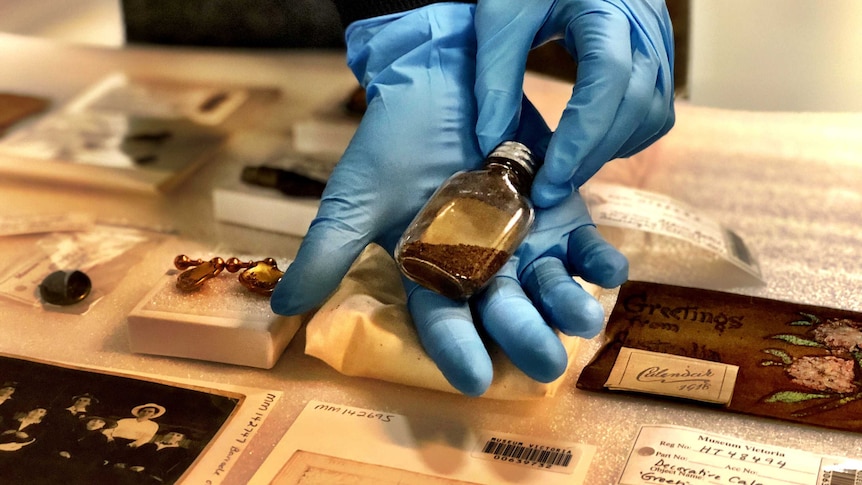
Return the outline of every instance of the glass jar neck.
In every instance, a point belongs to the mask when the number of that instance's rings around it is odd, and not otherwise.
[[[494,149],[487,157],[485,163],[486,167],[491,167],[497,165],[504,167],[516,176],[514,182],[516,186],[523,194],[528,195],[535,173],[538,168],[539,164],[528,147],[522,143],[510,140],[503,142]]]
[[[498,170],[506,173],[517,190],[524,195],[529,195],[534,175],[520,164],[507,159],[500,158],[488,159],[486,163],[486,168],[490,170]]]

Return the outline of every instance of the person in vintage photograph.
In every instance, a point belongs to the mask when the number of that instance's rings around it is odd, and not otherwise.
[[[24,408],[27,410],[16,413],[11,421],[3,425],[0,434],[0,474],[3,478],[3,483],[32,483],[30,478],[38,475],[40,468],[39,453],[49,439],[44,419],[48,414],[48,407],[39,405],[31,405]]]
[[[71,404],[66,407],[51,410],[46,420],[50,432],[55,443],[61,447],[67,442],[74,439],[83,418],[93,411],[92,407],[98,404],[99,400],[91,393],[84,393],[76,395],[71,398]]]
[[[98,405],[99,401],[92,393],[84,393],[72,397],[72,402],[70,406],[64,408],[69,414],[77,416],[84,415],[93,410],[92,407]]]
[[[132,417],[118,420],[116,427],[103,432],[118,448],[127,447],[135,448],[148,442],[155,436],[160,426],[153,420],[163,415],[166,411],[165,407],[155,403],[148,403],[136,406],[131,411]]]
[[[111,476],[121,483],[172,483],[181,475],[188,465],[191,457],[188,449],[183,445],[189,433],[184,428],[172,427],[155,440],[140,446],[127,453],[124,461],[112,464]]]
[[[13,398],[13,394],[16,392],[17,386],[17,382],[8,381],[0,385],[0,426],[4,426],[4,422],[8,422],[14,413],[14,408],[16,404]]]
[[[5,444],[12,445],[28,445],[36,441],[44,436],[47,430],[44,420],[48,413],[47,407],[35,406],[25,411],[16,413],[14,418],[2,427],[6,428],[0,434],[0,447]]]
[[[116,420],[96,415],[89,415],[81,418],[77,426],[72,439],[65,442],[62,447],[57,448],[53,456],[45,462],[48,467],[45,471],[46,475],[55,477],[54,483],[62,483],[66,485],[98,483],[97,479],[105,468],[108,458],[111,454],[112,445],[107,436],[102,432],[115,428],[117,424]]]

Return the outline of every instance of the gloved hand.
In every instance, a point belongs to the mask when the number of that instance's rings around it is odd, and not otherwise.
[[[472,325],[474,321],[480,324],[516,366],[532,378],[541,382],[553,381],[565,372],[568,362],[566,350],[553,329],[559,329],[563,334],[591,338],[600,331],[604,322],[604,313],[601,304],[572,279],[572,274],[605,288],[617,287],[628,278],[628,260],[598,233],[578,192],[574,192],[562,202],[551,208],[537,210],[533,228],[525,241],[483,291],[473,297],[473,310],[421,287],[416,287],[408,295],[408,306],[426,349],[453,385],[466,394],[479,395],[488,387],[492,378],[491,361]],[[544,155],[551,132],[538,113],[528,101],[524,100],[523,115],[525,122],[514,138],[524,141],[541,160]]]
[[[299,314],[318,306],[337,286],[355,259],[369,243],[377,242],[391,254],[405,228],[437,187],[454,172],[478,167],[483,160],[475,136],[476,109],[473,88],[475,77],[475,36],[473,20],[474,5],[463,3],[440,3],[401,13],[354,22],[346,30],[348,64],[366,90],[368,106],[358,129],[327,183],[318,213],[307,233],[296,256],[271,297],[271,307],[278,314]]]
[[[578,64],[577,77],[572,96],[550,141],[544,165],[538,172],[533,187],[532,201],[539,207],[550,207],[564,200],[611,159],[631,156],[647,146],[669,131],[674,122],[673,95],[673,39],[671,22],[663,0],[488,0],[478,2],[475,21],[477,38],[477,74],[475,91],[478,103],[477,133],[483,153],[487,154],[502,141],[510,139],[523,123],[521,119],[522,86],[527,55],[531,49],[549,41],[560,40]]]
[[[368,108],[355,136],[327,183],[318,214],[307,234],[293,263],[288,267],[270,302],[275,313],[298,314],[318,306],[337,286],[356,257],[370,243],[375,241],[391,252],[409,222],[431,194],[452,172],[479,167],[483,158],[475,138],[476,107],[473,95],[475,61],[472,5],[443,3],[392,16],[353,23],[347,32],[349,64],[368,93]],[[405,280],[409,308],[423,346],[453,386],[467,395],[483,394],[494,376],[490,358],[477,330],[470,304],[448,299]],[[486,326],[499,336],[514,336],[513,322],[521,322],[540,334],[547,348],[524,349],[522,358],[511,345],[504,350],[532,376],[545,380],[554,373],[562,372],[558,363],[561,344],[554,334],[542,333],[541,327],[548,329],[535,305],[526,297],[514,278],[516,265],[510,261],[506,282],[496,282],[476,299]],[[595,318],[581,318],[578,304],[589,300],[588,295],[569,286],[571,291],[552,293],[547,303],[539,307],[545,313],[571,302],[557,299],[576,294],[571,313],[554,310],[553,315],[576,314],[573,321],[595,326]],[[549,135],[546,125],[535,131],[538,138]],[[553,369],[547,371],[545,364],[533,365],[533,361],[552,362]],[[595,303],[587,311],[587,317],[596,315]],[[536,283],[539,289],[551,286]],[[597,309],[601,326],[601,308]],[[588,233],[583,239],[593,241]]]

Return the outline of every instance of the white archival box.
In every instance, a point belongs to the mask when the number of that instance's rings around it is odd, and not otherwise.
[[[324,112],[293,124],[291,140],[273,140],[259,134],[246,139],[248,143],[253,143],[257,150],[268,151],[265,147],[271,147],[263,159],[262,164],[291,171],[321,181],[326,181],[335,165],[343,153],[357,128],[359,120],[341,113]],[[213,189],[213,204],[216,221],[301,237],[305,235],[310,224],[316,215],[321,201],[317,198],[288,196],[273,188],[259,187],[237,181]]]
[[[215,188],[213,192],[214,215],[217,221],[296,236],[304,236],[320,205],[320,200],[316,198],[296,197],[287,196],[274,189],[252,186],[238,182],[228,186]]]

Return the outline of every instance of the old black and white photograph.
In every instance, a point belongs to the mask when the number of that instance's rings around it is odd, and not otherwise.
[[[130,484],[168,484],[177,482],[219,432],[240,404],[244,396],[225,392],[216,393],[114,374],[109,374],[4,356],[0,356],[0,484],[80,484],[103,483]]]

